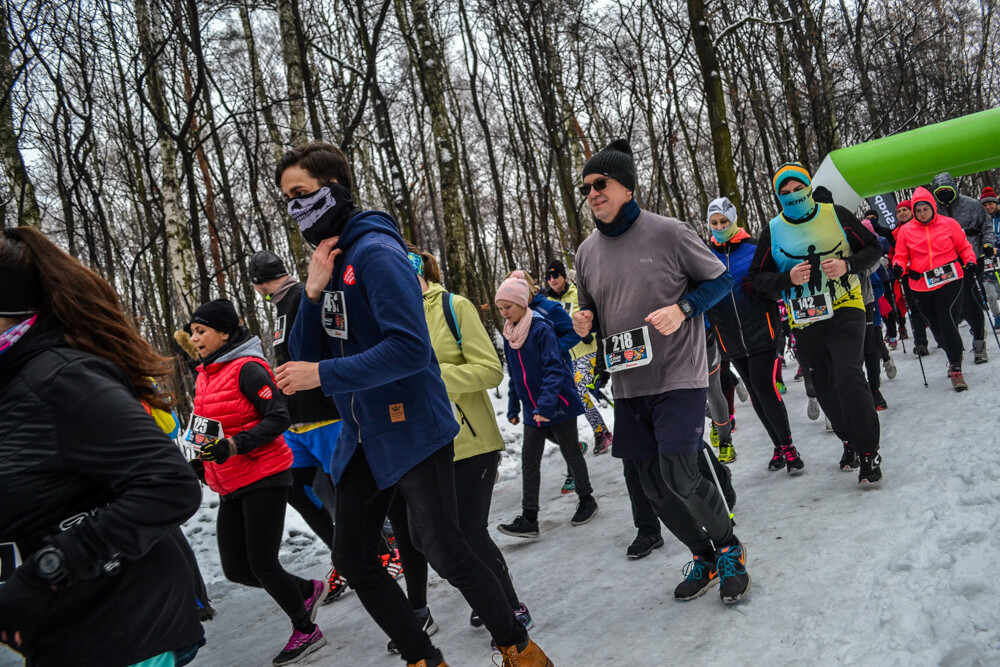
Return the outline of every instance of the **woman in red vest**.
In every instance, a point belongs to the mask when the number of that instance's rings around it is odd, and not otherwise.
[[[217,532],[220,559],[226,577],[233,582],[265,589],[292,621],[293,631],[288,643],[273,661],[274,666],[293,664],[327,643],[314,619],[328,589],[324,582],[305,580],[284,571],[277,556],[283,535],[285,508],[293,477],[289,470],[293,457],[281,434],[290,426],[290,417],[282,395],[277,388],[259,339],[242,326],[231,302],[222,298],[199,306],[190,322],[191,338],[202,360],[197,379],[191,432],[202,442],[200,458],[205,462],[205,482],[220,495]]]

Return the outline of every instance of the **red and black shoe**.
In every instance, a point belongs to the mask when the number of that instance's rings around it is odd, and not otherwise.
[[[348,585],[346,579],[338,573],[337,569],[334,566],[328,576],[329,592],[324,601],[325,605],[338,599],[347,591]]]

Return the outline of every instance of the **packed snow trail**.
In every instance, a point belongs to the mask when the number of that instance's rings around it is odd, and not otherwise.
[[[531,633],[557,666],[623,664],[881,665],[980,665],[1000,662],[1000,581],[992,573],[992,556],[1000,545],[1000,457],[996,456],[1000,359],[994,343],[990,364],[975,366],[967,352],[968,393],[954,393],[946,377],[944,352],[935,348],[924,360],[930,386],[925,390],[909,339],[906,353],[894,352],[899,377],[881,385],[890,410],[880,413],[885,480],[875,489],[861,491],[856,474],[837,470],[842,446],[821,420],[807,420],[804,383],[791,381],[796,365],[789,359],[787,402],[794,438],[807,467],[796,476],[765,470],[772,448],[749,403],[737,403],[736,462],[731,465],[737,492],[736,531],[747,547],[753,585],[745,601],[724,607],[715,588],[700,599],[681,604],[671,594],[690,555],[664,528],[665,546],[639,561],[627,560],[624,551],[635,535],[619,459],[586,456],[601,513],[587,526],[568,525],[577,500],[559,493],[566,467],[555,446],[547,448],[543,468],[539,540],[521,540],[494,533],[510,565],[515,585],[536,621]],[[197,553],[218,615],[205,625],[208,641],[194,665],[266,667],[288,639],[288,621],[265,593],[224,581],[215,548],[215,496],[207,491],[202,510],[184,527]],[[300,663],[307,665],[400,665],[399,657],[385,652],[387,638],[369,617],[352,591],[320,610],[317,620],[330,644]],[[427,600],[441,631],[432,638],[452,667],[491,665],[490,635],[469,625],[469,608],[456,590],[432,573]],[[508,449],[494,498],[491,527],[520,513],[519,455],[521,430],[504,421],[506,398],[495,401]],[[289,510],[282,560],[289,572],[323,578],[328,554],[306,530],[298,515]],[[580,421],[583,438],[593,437]]]

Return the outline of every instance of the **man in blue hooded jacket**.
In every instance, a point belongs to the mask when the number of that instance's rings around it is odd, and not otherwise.
[[[314,142],[286,153],[276,169],[276,181],[288,200],[288,213],[297,221],[305,239],[317,247],[312,257],[300,310],[290,334],[289,349],[294,360],[277,369],[278,386],[287,394],[319,387],[333,398],[345,419],[329,470],[337,489],[334,560],[375,621],[388,634],[410,666],[436,667],[445,661],[414,616],[406,597],[383,567],[376,552],[388,506],[397,492],[402,494],[409,509],[410,528],[432,567],[461,592],[490,632],[506,663],[514,660],[521,665],[552,665],[515,618],[497,579],[469,547],[458,526],[453,463],[453,440],[459,431],[428,335],[421,291],[395,221],[387,213],[359,210],[352,199],[353,179],[345,155],[330,143]]]

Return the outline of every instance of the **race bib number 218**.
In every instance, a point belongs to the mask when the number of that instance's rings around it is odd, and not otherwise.
[[[648,325],[643,327],[612,335],[604,339],[603,346],[606,367],[609,372],[616,372],[649,364],[653,358],[649,344]]]

